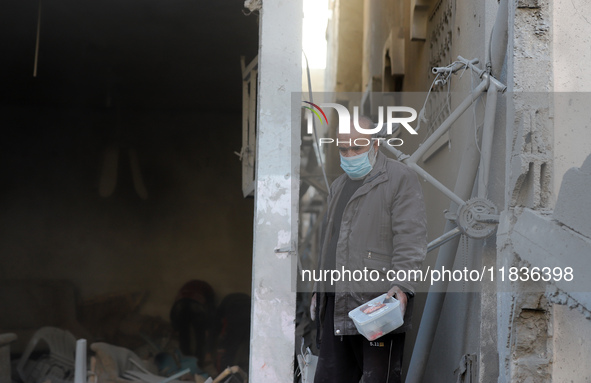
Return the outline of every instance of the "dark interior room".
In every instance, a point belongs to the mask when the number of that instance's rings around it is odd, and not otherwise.
[[[142,358],[174,345],[179,333],[170,322],[171,309],[182,294],[181,287],[191,280],[205,281],[213,290],[213,299],[198,308],[209,312],[212,338],[221,331],[218,321],[224,298],[250,295],[251,285],[253,199],[242,197],[240,152],[242,144],[242,92],[241,55],[249,63],[258,52],[258,17],[244,9],[242,0],[203,1],[187,0],[109,0],[97,2],[86,0],[24,0],[4,3],[0,15],[0,125],[2,129],[0,155],[0,333],[14,333],[19,338],[10,345],[14,363],[38,330],[46,325],[70,331],[76,338],[87,337],[89,343],[104,342],[132,350]],[[211,368],[220,356],[214,350],[208,356]]]

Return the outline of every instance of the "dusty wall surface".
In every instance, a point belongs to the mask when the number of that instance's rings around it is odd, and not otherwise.
[[[499,252],[496,265],[508,267],[519,265],[519,259],[515,254],[511,245],[503,238],[514,229],[505,227],[503,223],[511,221],[515,208],[523,206],[535,209],[548,208],[549,198],[548,167],[551,162],[552,131],[548,123],[549,113],[549,93],[552,88],[552,73],[549,20],[552,18],[548,1],[531,2],[509,1],[508,90],[509,98],[507,116],[507,169],[505,183],[505,205],[497,236]],[[542,382],[551,380],[550,362],[552,350],[548,348],[548,318],[550,306],[542,302],[544,293],[508,293],[499,293],[497,317],[499,362],[499,382],[529,379]],[[518,283],[513,286],[513,291],[528,291],[529,284]]]
[[[364,16],[363,1],[353,0],[335,0],[333,4],[333,13],[331,22],[329,24],[330,32],[334,39],[329,39],[328,56],[327,60],[333,60],[337,64],[333,68],[334,72],[329,71],[326,77],[327,84],[326,91],[349,92],[357,92],[362,90],[361,77],[361,63],[359,60],[359,54],[362,48],[362,21]]]
[[[107,293],[144,291],[149,294],[142,308],[143,313],[167,318],[176,293],[183,283],[191,279],[203,279],[212,285],[219,300],[232,291],[250,294],[251,279],[252,225],[253,200],[241,197],[240,163],[233,153],[241,148],[240,116],[230,115],[172,112],[122,112],[119,122],[112,116],[98,111],[3,107],[1,111],[4,130],[0,153],[2,165],[0,236],[0,280],[38,278],[71,280],[78,287],[82,300]],[[105,148],[116,142],[122,143],[117,186],[112,196],[105,198],[99,196],[98,185]],[[136,147],[148,195],[148,200],[141,200],[134,190],[126,147]],[[118,140],[117,126],[121,127]]]
[[[586,16],[589,6],[586,2],[528,1],[510,1],[509,60],[510,93],[514,91],[507,115],[507,153],[506,204],[499,228],[499,266],[539,266],[552,261],[556,266],[587,270],[585,256],[591,243],[588,237],[579,235],[589,226],[580,209],[582,194],[578,191],[588,187],[588,170],[581,165],[589,153],[589,128],[584,109],[586,94],[565,93],[586,90],[580,85],[590,80],[583,69],[586,64],[588,53],[579,49],[588,38],[589,22]],[[573,340],[573,334],[587,334],[591,326],[588,309],[589,293],[563,281],[547,287],[520,282],[512,286],[513,294],[499,294],[498,310],[498,344],[501,364],[499,382],[532,380],[542,382],[580,381],[590,374],[577,361],[588,356],[585,344]],[[573,166],[582,168],[566,171]]]
[[[575,0],[567,2],[552,1],[552,27],[553,31],[552,46],[553,54],[552,61],[554,69],[553,74],[553,80],[555,95],[554,155],[553,194],[557,195],[562,177],[569,168],[580,166],[582,162],[591,151],[588,144],[591,140],[591,126],[589,126],[587,109],[589,98],[588,94],[589,90],[588,84],[591,83],[591,74],[588,68],[591,53],[587,48],[591,42],[591,36],[589,32],[591,27],[591,4],[583,0]],[[583,92],[565,99],[563,92]]]
[[[591,327],[589,324],[589,319],[584,317],[578,310],[572,309],[565,305],[555,305],[553,313],[553,350],[554,358],[552,366],[552,375],[553,381],[558,382],[572,381],[587,382],[591,381],[591,367],[588,362],[588,357],[591,353],[591,345],[589,341],[591,338]]]
[[[591,297],[588,280],[584,274],[591,266],[591,262],[586,255],[591,253],[591,238],[585,233],[588,228],[588,212],[580,208],[582,197],[591,186],[591,155],[580,168],[569,169],[563,180],[554,212],[517,207],[513,208],[513,215],[504,214],[499,229],[503,252],[510,249],[512,257],[505,256],[499,261],[506,262],[512,259],[515,265],[541,269],[546,268],[555,272],[559,268],[570,275],[550,283],[517,282],[512,286],[514,293],[510,296],[505,296],[500,301],[508,305],[499,309],[499,351],[503,357],[501,381],[510,381],[532,379],[536,381],[565,381],[566,377],[575,381],[588,377],[588,373],[583,366],[569,370],[562,368],[569,365],[566,360],[586,358],[586,344],[572,342],[572,334],[579,333],[583,340],[591,328]],[[532,336],[532,328],[537,330]]]
[[[363,40],[363,55],[357,59],[361,59],[363,80],[361,91],[364,91],[375,77],[380,84],[384,65],[384,51],[386,42],[392,33],[395,37],[404,36],[403,24],[402,21],[404,13],[402,4],[396,2],[377,0],[379,1],[365,0],[364,5]],[[381,91],[381,89],[372,89],[375,91]]]

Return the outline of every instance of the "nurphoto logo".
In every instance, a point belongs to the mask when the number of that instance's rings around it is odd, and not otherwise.
[[[307,134],[313,134],[314,127],[313,122],[314,116],[319,120],[321,124],[328,123],[328,119],[323,108],[334,108],[338,116],[338,134],[347,134],[351,133],[351,120],[356,131],[363,134],[373,135],[382,131],[385,125],[387,135],[392,135],[395,125],[403,126],[412,136],[418,134],[409,124],[417,119],[417,113],[414,108],[403,106],[387,106],[385,114],[383,105],[378,107],[378,121],[373,128],[364,128],[360,125],[359,120],[360,115],[358,106],[353,106],[353,119],[347,107],[337,103],[322,103],[318,105],[308,101],[302,101],[309,105],[303,105],[302,108],[306,109]],[[392,138],[388,139],[381,137],[376,139],[378,140],[378,145],[385,143],[391,146],[402,146],[403,140],[399,138]],[[329,138],[318,138],[319,147],[324,144],[339,143],[339,139]],[[355,145],[362,146],[369,145],[370,140],[363,138],[358,138],[359,142],[355,142]],[[404,113],[411,115],[402,117],[397,114]]]

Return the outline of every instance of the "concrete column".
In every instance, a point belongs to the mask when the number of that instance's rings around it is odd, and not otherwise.
[[[553,0],[552,5],[552,19],[546,25],[553,31],[552,49],[554,94],[554,140],[552,185],[553,203],[558,195],[563,176],[568,169],[579,166],[591,152],[589,145],[591,138],[591,128],[589,124],[589,104],[590,98],[588,85],[591,81],[591,71],[589,71],[589,63],[591,59],[591,51],[587,48],[591,42],[591,3],[584,0],[574,0],[566,2]]]
[[[259,80],[257,120],[257,144],[253,260],[250,360],[250,381],[260,383],[292,383],[293,379],[296,293],[293,287],[297,238],[297,214],[299,183],[300,116],[291,114],[291,92],[301,92],[301,48],[302,0],[270,0],[263,3],[260,15]]]
[[[517,266],[521,260],[508,237],[513,231],[513,223],[523,207],[542,210],[548,206],[550,190],[546,181],[551,155],[552,128],[549,113],[549,95],[552,89],[552,32],[549,27],[551,20],[550,0],[509,0],[509,41],[507,63],[507,99],[505,163],[505,201],[497,236],[497,268]],[[497,297],[497,341],[499,357],[499,383],[529,380],[546,382],[549,358],[532,358],[535,353],[543,354],[543,342],[538,342],[532,352],[525,352],[524,339],[533,334],[528,331],[528,323],[536,323],[546,307],[541,303],[543,294],[528,284],[519,282],[512,284],[500,282],[497,277],[496,283],[499,293]],[[536,334],[543,338],[546,334],[542,325]],[[539,371],[538,375],[527,375],[530,368]]]
[[[538,266],[547,260],[556,262],[558,266],[586,270],[575,263],[585,261],[587,252],[571,250],[581,235],[567,232],[567,225],[561,227],[554,223],[556,219],[566,219],[572,226],[581,212],[573,198],[569,198],[564,211],[557,206],[558,217],[548,217],[548,211],[554,207],[563,181],[568,185],[566,192],[573,186],[564,175],[569,168],[580,165],[589,153],[588,143],[591,138],[591,130],[588,126],[588,104],[585,85],[591,78],[586,69],[591,55],[588,49],[590,22],[588,16],[591,6],[588,1],[576,0],[565,2],[554,0],[511,0],[510,31],[509,90],[513,93],[507,119],[507,153],[506,204],[499,227],[498,244],[498,266],[508,267],[523,264]],[[513,293],[500,295],[498,301],[498,342],[500,362],[499,382],[522,381],[550,382],[577,379],[584,375],[580,370],[573,372],[562,361],[571,358],[575,354],[581,356],[581,361],[572,362],[572,366],[581,366],[586,355],[585,350],[578,345],[575,353],[569,353],[567,346],[571,344],[572,334],[582,337],[590,330],[589,321],[582,318],[589,313],[585,307],[586,294],[579,294],[572,284],[565,285],[555,282],[555,292],[521,282],[512,285]],[[523,228],[536,229],[522,235]],[[580,315],[570,310],[579,307]],[[577,302],[574,297],[581,297],[583,302]]]

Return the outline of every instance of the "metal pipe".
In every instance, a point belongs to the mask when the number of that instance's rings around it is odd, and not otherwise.
[[[447,232],[429,243],[427,249],[427,253],[439,247],[460,235],[462,231],[458,228],[460,227],[455,227],[455,228]]]
[[[444,280],[435,283],[430,288],[414,348],[406,383],[420,383],[426,368],[446,294],[449,282]],[[491,100],[487,97],[487,105],[485,121],[485,125],[491,126],[490,133],[485,133],[492,135],[493,129],[497,95],[497,91],[505,92],[506,87],[490,74],[479,71],[483,80],[467,99],[454,111],[425,143],[409,158],[408,162],[415,162],[451,125],[471,104],[488,85],[488,96],[492,95]],[[480,158],[475,145],[468,145],[463,155],[454,190],[454,194],[465,201],[470,197],[475,180]],[[444,268],[452,269],[459,244],[459,237],[457,236],[443,244],[439,252],[435,267],[439,269]],[[495,33],[495,44],[492,67],[498,72],[503,64],[506,47],[506,38],[504,48],[502,44],[497,45],[498,35]],[[506,33],[507,27],[503,27],[503,19],[507,24],[507,0],[501,0],[500,6],[495,24],[498,34]],[[455,224],[447,220],[444,231],[448,233],[454,229]],[[456,202],[452,200],[449,211],[457,211]],[[474,65],[461,57],[458,58],[474,69]],[[484,160],[486,167],[490,162],[490,156]],[[487,142],[492,142],[492,136]],[[493,105],[489,106],[490,101]]]
[[[493,83],[491,83],[488,89],[487,94],[485,114],[485,118],[482,137],[481,158],[478,175],[478,197],[486,198],[488,186],[490,163],[492,155],[492,149],[494,129],[495,116],[497,101],[497,97],[498,87]]]
[[[381,146],[381,148],[385,148],[389,151],[394,155],[395,155],[398,160],[401,161],[405,161],[405,160],[410,157],[408,155],[393,147],[389,145],[385,145]]]
[[[457,59],[465,64],[475,72],[477,73],[479,77],[490,82],[495,84],[500,92],[503,93],[506,91],[506,85],[501,82],[494,77],[489,74],[484,70],[480,69],[471,63],[475,60],[470,61],[466,59],[459,55]]]
[[[489,50],[490,58],[489,57],[493,76],[499,77],[505,59],[508,41],[508,0],[500,0],[495,21],[492,32]]]
[[[498,80],[493,76],[488,74],[484,74],[483,77],[483,78],[488,79],[490,79],[490,83],[495,85],[494,86],[498,89],[496,89],[498,93],[499,92],[503,93],[506,91],[507,87],[507,86]]]
[[[87,383],[87,343],[86,339],[80,339],[76,341],[75,364],[74,383]]]
[[[482,78],[483,74],[487,72],[486,71],[476,66],[479,62],[479,60],[477,59],[468,60],[464,58],[460,55],[458,55],[457,60],[464,64],[465,66],[469,68],[478,75],[478,77]]]
[[[405,161],[407,164],[412,163],[416,163],[417,161],[451,126],[472,104],[481,94],[486,88],[488,84],[488,81],[482,81],[462,103],[450,114],[435,132],[412,154],[410,158]]]
[[[407,165],[411,168],[422,177],[424,178],[436,188],[445,194],[449,198],[460,206],[465,203],[463,199],[458,196],[449,189],[439,181],[415,163],[408,163]]]
[[[427,364],[446,294],[449,281],[440,281],[433,284],[430,288],[417,336],[406,381],[406,383],[420,383]],[[474,185],[479,159],[479,155],[476,145],[468,145],[464,152],[455,186],[454,193],[464,200],[469,199]],[[444,267],[450,270],[453,266],[460,238],[458,236],[443,245],[439,251],[435,267],[439,269]],[[454,228],[455,224],[449,221],[445,225],[444,232],[448,232]],[[457,211],[458,206],[452,200],[449,211]]]

